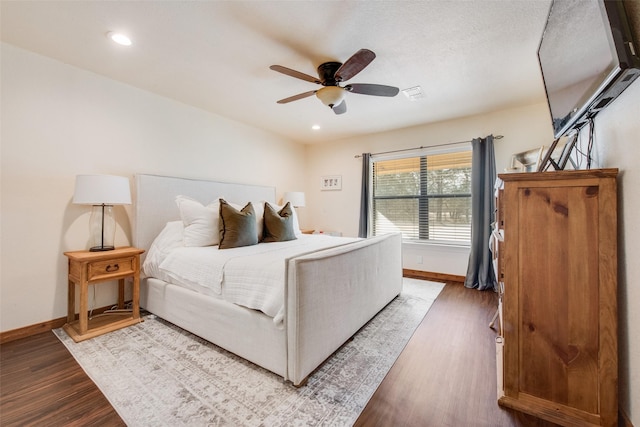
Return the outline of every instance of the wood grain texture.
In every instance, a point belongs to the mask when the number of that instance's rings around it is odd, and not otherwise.
[[[465,278],[464,276],[452,275],[453,274],[440,273],[417,270],[403,269],[403,276],[405,277],[437,282],[453,284],[464,284]]]
[[[139,305],[140,267],[140,256],[145,250],[129,247],[122,247],[108,251],[92,252],[87,250],[67,252],[63,253],[68,259],[68,307],[67,322],[63,327],[67,334],[76,342],[92,338],[101,334],[141,322]],[[125,278],[132,278],[132,309],[130,313],[111,316],[95,316],[93,320],[89,319],[88,312],[88,291],[89,285],[95,286],[118,279],[118,308],[124,309],[124,284]],[[79,288],[79,302],[78,321],[75,320],[75,294],[76,284]]]
[[[494,343],[498,333],[488,327],[497,307],[497,294],[474,290],[457,285],[446,285],[405,348],[357,420],[354,426],[475,426],[479,427],[520,426],[552,426],[556,425],[525,414],[498,406],[496,399],[496,348]]]
[[[569,179],[575,179],[578,173],[582,179],[587,178],[593,178],[597,179],[606,178],[616,178],[618,174],[618,168],[605,168],[603,169],[580,170],[578,171],[570,170],[543,172],[535,173],[539,182],[562,181]],[[531,181],[534,174],[527,172],[521,173],[498,174],[502,178],[506,177],[510,182],[525,181]]]
[[[601,188],[598,213],[600,220],[598,227],[600,239],[599,244],[599,273],[600,285],[599,317],[600,321],[599,340],[601,362],[599,368],[599,382],[602,390],[600,400],[602,417],[608,419],[615,419],[618,411],[618,320],[617,287],[618,258],[617,253],[617,182],[614,178],[600,182]]]
[[[598,272],[597,251],[590,250],[598,245],[597,219],[597,199],[584,196],[584,187],[561,188],[522,188],[519,195],[520,211],[519,224],[520,228],[519,253],[522,260],[519,271],[521,284],[519,306],[519,391],[527,394],[567,405],[592,413],[598,412],[598,387],[597,383],[598,345]]]
[[[6,331],[0,333],[0,345],[13,341],[33,336],[37,334],[50,331],[50,330],[62,327],[67,321],[67,316],[28,326]]]
[[[0,333],[0,345],[13,341],[30,337],[41,333],[50,331],[61,327],[68,322],[68,316],[55,319],[28,326],[7,331]],[[112,308],[113,308],[113,304],[111,304],[106,306],[94,308],[92,310],[93,315],[99,315]],[[78,314],[76,313],[73,317],[74,321],[78,319]],[[124,301],[125,305],[133,301]]]
[[[122,420],[99,390],[51,331],[1,345],[0,370],[0,425],[5,426],[58,426],[77,425],[126,426]]]
[[[503,251],[505,268],[503,305],[504,337],[503,360],[504,394],[499,403],[566,425],[617,426],[617,282],[616,169],[582,171],[501,175],[505,183],[502,198],[504,233]]]

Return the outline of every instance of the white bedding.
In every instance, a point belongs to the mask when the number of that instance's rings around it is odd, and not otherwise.
[[[206,295],[222,299],[235,304],[261,311],[273,319],[278,326],[282,324],[284,312],[284,297],[285,267],[287,259],[325,249],[343,245],[362,239],[317,235],[300,235],[295,241],[263,243],[257,245],[221,250],[217,246],[199,247],[187,247],[175,245],[168,249],[161,242],[155,241],[154,245],[158,250],[148,256],[143,267],[145,274],[154,276],[170,283],[187,288]],[[175,242],[175,238],[168,241]]]

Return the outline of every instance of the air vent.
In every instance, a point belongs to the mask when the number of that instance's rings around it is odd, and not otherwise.
[[[402,90],[402,91],[407,98],[412,101],[416,101],[417,100],[425,97],[424,92],[423,92],[421,87],[419,86],[415,86],[410,88],[409,88]]]

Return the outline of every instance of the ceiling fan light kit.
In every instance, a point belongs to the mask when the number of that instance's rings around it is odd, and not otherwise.
[[[336,62],[326,62],[318,66],[317,70],[319,79],[298,71],[279,65],[273,65],[269,68],[289,76],[324,86],[318,90],[306,92],[279,100],[277,103],[284,104],[314,95],[333,110],[335,114],[344,114],[347,110],[345,97],[348,92],[376,96],[393,97],[399,93],[399,89],[395,87],[375,84],[350,84],[341,88],[340,83],[350,79],[360,72],[375,59],[375,53],[367,49],[360,49],[344,63]]]
[[[344,89],[338,86],[325,86],[317,91],[315,95],[325,105],[331,107],[338,105],[345,99],[346,93]]]

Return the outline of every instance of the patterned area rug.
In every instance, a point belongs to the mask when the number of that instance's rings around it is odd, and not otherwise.
[[[348,426],[352,425],[408,341],[442,288],[443,284],[405,278],[403,292],[322,365],[309,379],[305,387],[295,388],[280,377],[152,315],[146,316],[144,322],[79,343],[74,343],[61,328],[53,331],[102,391],[128,426]]]

